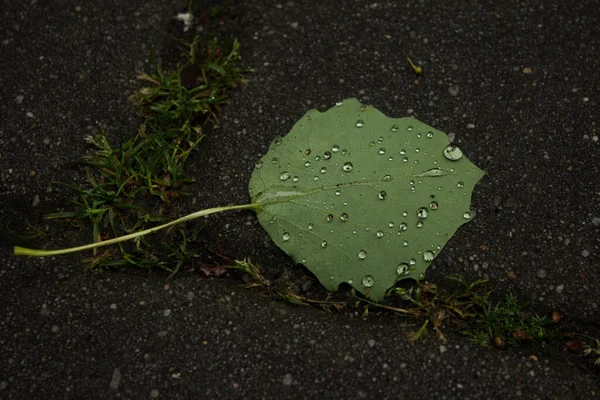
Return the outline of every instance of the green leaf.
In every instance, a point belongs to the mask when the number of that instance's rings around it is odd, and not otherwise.
[[[427,268],[460,226],[471,219],[470,207],[471,193],[484,173],[464,156],[459,148],[450,145],[447,135],[413,118],[389,118],[373,107],[362,105],[355,99],[347,99],[324,113],[310,109],[285,137],[275,139],[266,155],[257,163],[249,184],[249,190],[260,222],[276,244],[296,261],[311,270],[328,290],[336,291],[342,282],[350,284],[357,290],[375,300],[382,299],[386,291],[399,280],[409,278],[422,279]]]

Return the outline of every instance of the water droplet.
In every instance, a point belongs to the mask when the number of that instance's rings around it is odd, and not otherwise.
[[[332,152],[336,153],[336,151],[337,153],[340,149],[338,145],[333,145],[332,148]]]
[[[402,213],[403,217],[407,217],[408,216],[408,212],[406,211],[405,211]]]
[[[320,180],[319,179],[319,177],[318,176],[314,176],[313,180],[316,181]]]
[[[437,202],[436,201],[432,201],[429,206],[431,210],[437,210],[439,206]]]
[[[304,166],[308,168],[308,167],[312,166],[311,165],[310,161],[306,161],[304,164]]]
[[[366,111],[367,106],[365,104],[361,104],[360,109],[362,111]]]
[[[379,150],[379,154],[382,155],[386,154],[385,153],[385,148],[380,148]]]
[[[346,206],[348,205],[348,202],[346,201],[344,201],[343,205]]]
[[[472,216],[471,212],[468,212],[468,211],[464,213],[463,216],[466,219],[471,219],[472,217]]]
[[[406,275],[409,271],[410,266],[406,263],[402,263],[398,265],[397,270],[397,274],[401,276],[404,275]]]
[[[409,264],[412,266],[416,264],[416,260],[413,258],[409,260]]]
[[[321,157],[318,155],[315,156],[315,161],[320,161]]]
[[[298,182],[299,181],[299,177],[297,176],[295,176],[291,179],[295,182]]]
[[[305,152],[305,153],[307,156],[311,154],[311,149],[307,149]]]
[[[342,155],[346,155],[348,153],[347,149],[342,149]]]
[[[417,217],[423,219],[427,218],[429,214],[428,209],[424,207],[422,207],[417,210]]]
[[[357,255],[359,259],[364,260],[366,258],[367,254],[365,250],[360,250]]]
[[[407,163],[409,161],[408,157],[404,157],[403,160],[403,162]]]
[[[408,131],[412,131],[413,129],[413,128],[410,124],[407,128]]]
[[[374,147],[375,146],[375,142],[373,141],[372,140],[369,144],[370,147]]]
[[[390,175],[385,175],[384,177],[383,175],[382,181],[387,181],[385,182],[393,180],[393,177]]]
[[[323,240],[321,243],[321,247],[323,248],[327,247],[328,244],[327,241]]]
[[[421,138],[422,134],[421,136],[421,133],[418,133],[417,136],[417,138]]]
[[[289,241],[291,236],[288,232],[284,232],[282,235],[282,239],[285,241]]]
[[[381,144],[382,143],[384,138],[383,137],[379,137],[378,140],[378,144]]]
[[[402,222],[399,226],[399,231],[406,231],[407,229],[407,224],[406,222]]]
[[[320,170],[321,173],[325,173],[327,172],[327,168],[326,167],[322,167]]]
[[[349,279],[347,282],[352,285],[354,281],[352,280],[354,279]]]
[[[404,241],[403,243],[403,247],[404,245],[405,247],[409,245],[409,242],[408,241]]]
[[[389,227],[393,227],[394,226],[394,222],[392,221],[391,220],[388,224]]]
[[[421,228],[425,225],[424,224],[422,220],[419,220],[416,225],[418,229],[419,228]]]
[[[399,128],[398,125],[394,124],[393,126],[392,124],[391,131],[393,132],[397,132]]]
[[[349,217],[347,213],[342,213],[340,217],[341,220],[345,222],[348,221]]]
[[[406,154],[406,150],[405,149],[401,149],[400,151],[400,155],[405,155]]]
[[[332,155],[331,152],[327,151],[325,152],[324,153],[323,157],[325,160],[329,160],[330,159]]]
[[[364,121],[359,119],[359,120],[356,121],[356,127],[358,128],[362,128],[364,125]]]
[[[274,215],[270,220],[270,223],[273,224],[277,221],[277,216]]]
[[[444,150],[444,155],[448,160],[452,161],[456,161],[462,158],[463,154],[459,147],[452,145],[448,145]]]
[[[273,142],[273,145],[277,146],[281,145],[282,141],[282,138],[281,137],[277,137]]]
[[[275,156],[272,160],[273,165],[274,164],[277,164],[279,161],[280,160],[276,157]]]
[[[362,285],[368,288],[373,286],[375,282],[374,278],[370,275],[367,275],[362,278]]]
[[[384,232],[381,230],[380,230],[376,232],[376,236],[379,238],[382,238],[384,236]]]
[[[314,227],[315,226],[311,223],[309,223],[308,226],[308,230],[312,230]]]
[[[262,168],[263,164],[263,162],[262,161],[258,161],[257,163],[256,161],[255,168],[258,169]]]
[[[353,167],[352,163],[350,162],[345,162],[343,165],[343,169],[345,172],[349,172],[352,171]]]
[[[426,136],[428,137],[426,138],[432,138],[433,136],[433,132],[431,131],[429,131]]]
[[[439,167],[436,167],[418,175],[416,176],[421,177],[425,177],[442,176],[446,174],[444,170],[443,169]]]
[[[334,219],[334,216],[331,214],[330,213],[327,217],[327,221],[330,222]]]
[[[464,186],[464,182],[460,181],[457,183],[457,187],[459,188],[463,188]]]
[[[342,193],[341,192],[340,190],[336,190],[335,193],[336,196],[338,196]]]
[[[387,197],[387,193],[384,191],[380,191],[378,195],[378,198],[381,200],[385,200]]]
[[[289,179],[290,179],[291,176],[290,176],[289,172],[285,171],[281,173],[279,178],[281,181],[285,181]]]
[[[423,256],[424,260],[430,262],[431,260],[432,262],[435,257],[434,253],[432,251],[428,250],[424,252]]]
[[[338,107],[339,107],[343,105],[343,101],[341,100],[338,101],[334,104]]]

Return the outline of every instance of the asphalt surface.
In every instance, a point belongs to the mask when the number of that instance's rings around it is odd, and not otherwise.
[[[339,99],[355,97],[394,117],[411,115],[453,136],[466,155],[489,174],[478,184],[473,197],[474,221],[460,229],[431,267],[427,279],[443,285],[446,275],[460,273],[469,279],[486,278],[499,295],[511,292],[540,312],[562,311],[575,331],[598,336],[600,214],[598,121],[600,77],[600,15],[593,2],[454,2],[436,1],[378,2],[321,0],[317,1],[225,3],[223,26],[240,38],[244,65],[257,69],[223,112],[220,127],[204,141],[191,167],[196,180],[193,197],[183,202],[181,214],[202,208],[248,202],[247,183],[256,160],[310,108],[328,109]],[[276,301],[258,290],[242,289],[237,278],[207,279],[185,272],[169,282],[161,274],[89,273],[82,269],[79,255],[42,259],[12,257],[9,240],[3,240],[0,256],[0,398],[399,398],[600,399],[599,371],[579,354],[553,348],[504,351],[479,347],[450,332],[450,342],[444,345],[432,334],[421,344],[409,345],[407,335],[416,329],[412,322],[388,315],[372,315],[365,319],[350,313],[335,314]],[[66,206],[69,194],[52,188],[51,181],[82,182],[85,172],[74,163],[90,150],[83,138],[103,124],[110,139],[134,135],[139,121],[127,98],[139,86],[134,77],[152,46],[162,47],[183,29],[173,18],[184,6],[154,1],[21,2],[0,1],[0,216],[2,223],[35,222],[44,214]],[[307,280],[307,272],[294,266],[271,242],[250,211],[211,216],[204,231],[207,248],[216,246],[230,258],[250,257],[275,276],[286,269]],[[54,231],[52,246],[86,242],[84,236]],[[404,59],[408,54],[425,72],[418,78]]]

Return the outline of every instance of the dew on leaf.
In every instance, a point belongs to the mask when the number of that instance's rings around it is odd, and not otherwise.
[[[417,210],[417,217],[422,219],[426,219],[428,217],[429,213],[429,212],[426,207],[422,207]]]
[[[334,192],[336,196],[338,196],[342,193],[341,192],[339,189]]]
[[[406,222],[401,222],[403,223],[400,223],[399,227],[399,231],[406,231],[408,229],[407,224]]]
[[[416,176],[421,177],[428,177],[441,176],[446,175],[445,171],[441,168],[440,167],[430,168],[429,170],[418,175]]]
[[[464,219],[468,219],[467,220],[471,219],[472,215],[470,211],[469,213],[468,211],[463,214]]]
[[[360,250],[357,255],[359,259],[364,260],[366,258],[367,254],[368,253],[364,250]]]
[[[382,181],[387,181],[385,182],[393,180],[393,177],[390,175],[384,175],[382,179]]]
[[[372,140],[369,144],[370,147],[374,147],[375,146],[375,142],[373,141]]]
[[[356,121],[356,127],[361,128],[364,126],[364,121],[359,119],[359,120]]]
[[[332,148],[332,152],[337,153],[335,152],[339,152],[340,149],[338,145],[333,145]]]
[[[298,182],[299,181],[299,177],[297,176],[295,176],[291,179],[295,182]]]
[[[321,243],[321,247],[323,248],[327,247],[328,244],[327,241],[323,240]]]
[[[424,260],[430,262],[428,261],[433,261],[433,260],[435,257],[434,253],[432,251],[428,250],[424,252],[423,255]]]
[[[329,222],[333,221],[334,217],[332,214],[329,214],[327,217],[327,221]]]
[[[381,200],[385,200],[387,197],[387,193],[384,191],[380,191],[378,195],[378,198]]]
[[[391,156],[389,156],[388,159],[388,161],[393,161],[393,157]]]
[[[342,106],[343,105],[343,101],[341,100],[337,101],[336,101],[335,105],[338,107]]]
[[[319,177],[318,176],[314,176],[313,180],[315,181],[319,180]]]
[[[436,201],[432,201],[429,206],[431,210],[437,210],[439,206],[437,202]]]
[[[311,154],[312,150],[311,149],[307,149],[305,152],[305,153],[307,156]]]
[[[409,263],[411,266],[416,264],[416,260],[413,258],[412,257],[409,261]]]
[[[263,162],[259,160],[257,163],[256,161],[255,168],[258,169],[262,168],[263,164]]]
[[[284,232],[282,235],[282,239],[285,241],[289,241],[291,236],[288,232]]]
[[[367,107],[365,104],[361,104],[360,109],[362,111],[366,111]]]
[[[406,154],[406,150],[405,149],[401,149],[400,151],[400,155],[405,155]]]
[[[445,148],[443,152],[445,157],[447,159],[451,161],[456,161],[462,158],[463,154],[459,147],[452,145],[450,145]]]
[[[409,242],[407,241],[403,241],[403,246],[407,247],[409,244]]]
[[[398,125],[394,124],[393,126],[392,124],[391,131],[393,132],[397,132],[399,128]]]
[[[408,131],[412,131],[413,129],[413,128],[410,124],[407,128]]]
[[[327,151],[325,151],[323,156],[324,160],[328,160],[330,159],[332,155],[331,152]]]
[[[408,273],[409,271],[410,266],[406,263],[402,263],[400,264],[399,264],[396,271],[398,275],[404,275]]]
[[[433,132],[431,131],[429,131],[426,136],[428,137],[426,138],[432,138],[433,136]]]
[[[378,238],[382,238],[384,236],[384,232],[382,230],[378,230],[376,233],[376,235]]]
[[[393,227],[394,226],[394,222],[392,221],[391,220],[388,224],[389,227]]]
[[[402,213],[403,217],[407,217],[408,216],[408,212],[406,211],[405,211]]]
[[[403,162],[407,163],[409,161],[408,157],[404,157],[403,160]]]
[[[327,168],[326,167],[322,167],[320,170],[321,173],[325,173],[327,172]]]
[[[306,161],[304,164],[304,166],[308,168],[308,167],[312,166],[311,165],[310,161]]]
[[[459,188],[463,188],[464,186],[464,182],[460,181],[457,183],[457,187]]]
[[[373,286],[375,282],[373,276],[369,275],[365,275],[362,279],[362,283],[365,287],[369,288]]]
[[[282,138],[281,137],[277,137],[273,142],[273,145],[277,146],[281,145],[282,141]]]
[[[272,160],[273,165],[274,164],[277,164],[279,161],[280,160],[276,157],[275,156]]]
[[[422,228],[424,226],[424,222],[421,220],[419,220],[416,225],[418,229],[419,228]]]
[[[308,230],[312,230],[314,228],[314,224],[310,223],[308,225]]]
[[[341,221],[345,221],[344,222],[348,221],[349,217],[350,216],[346,213],[342,213],[340,217]]]
[[[320,161],[321,159],[322,158],[318,155],[315,156],[315,161]]]
[[[385,148],[380,148],[379,150],[379,154],[382,155],[386,154],[385,153]]]
[[[289,179],[290,177],[290,176],[289,172],[285,171],[280,174],[279,178],[281,181],[285,181]]]
[[[348,282],[351,286],[354,282],[354,280],[353,279],[349,279]]]
[[[346,155],[348,152],[348,150],[346,149],[342,149],[342,155]]]
[[[343,171],[348,172],[352,171],[353,167],[353,164],[350,162],[345,162],[343,165]]]

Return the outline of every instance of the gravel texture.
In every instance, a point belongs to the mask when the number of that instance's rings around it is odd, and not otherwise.
[[[220,127],[203,142],[191,168],[197,181],[180,213],[213,206],[248,202],[247,183],[253,167],[275,136],[285,134],[309,108],[329,109],[338,99],[356,97],[391,116],[413,116],[450,134],[471,160],[489,174],[477,186],[473,198],[474,220],[460,229],[428,271],[428,280],[443,283],[446,275],[460,273],[471,279],[485,277],[499,294],[513,293],[542,313],[559,309],[580,332],[598,332],[600,233],[598,110],[600,79],[600,15],[594,2],[496,2],[398,1],[380,2],[319,0],[286,2],[268,1],[225,2],[225,25],[241,40],[244,65],[257,69],[223,112]],[[349,313],[335,314],[278,302],[258,291],[243,289],[235,278],[207,279],[185,272],[168,282],[162,274],[90,273],[82,270],[79,255],[42,259],[14,258],[8,240],[3,239],[0,256],[0,398],[413,398],[425,396],[442,399],[521,398],[600,398],[598,371],[577,354],[552,350],[499,351],[476,346],[451,333],[445,345],[430,334],[423,344],[409,345],[406,337],[417,328],[408,321],[389,315],[372,315],[365,320]],[[91,1],[69,2],[0,0],[0,222],[38,221],[41,215],[65,206],[70,195],[53,187],[52,181],[80,183],[86,175],[76,163],[89,149],[83,138],[103,124],[110,140],[135,134],[139,121],[127,98],[139,85],[134,78],[152,45],[165,46],[184,27],[172,19],[184,5],[153,1]],[[273,275],[287,268],[301,278],[308,273],[291,265],[289,259],[271,243],[251,212],[236,212],[207,218],[204,232],[207,248],[217,247],[230,258],[250,257]],[[54,242],[64,245],[86,242],[87,238],[57,233]],[[425,71],[418,78],[404,59],[407,55]]]

